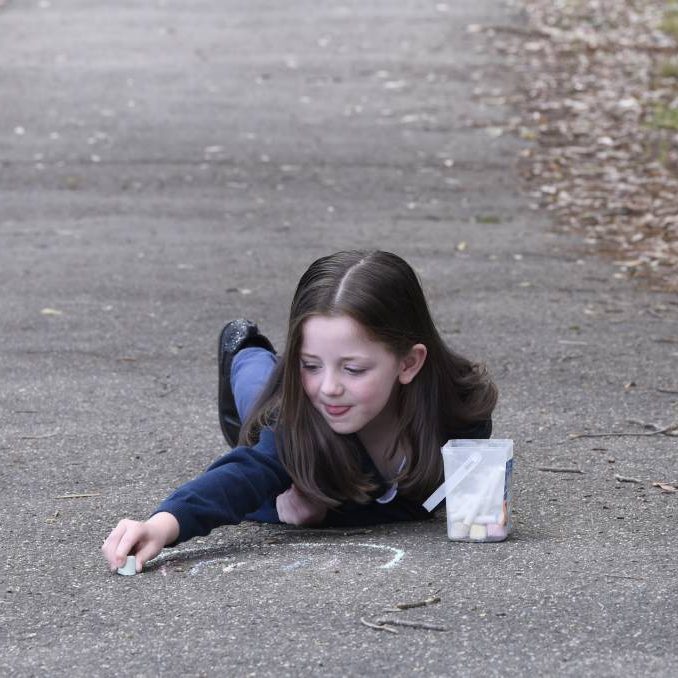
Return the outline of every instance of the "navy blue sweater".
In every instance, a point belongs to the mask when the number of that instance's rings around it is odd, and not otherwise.
[[[174,545],[196,536],[203,536],[220,525],[240,523],[245,518],[261,519],[267,522],[278,522],[274,499],[291,486],[292,481],[277,457],[274,432],[264,429],[257,444],[252,447],[237,447],[216,460],[204,473],[181,486],[159,505],[155,512],[170,512],[178,521],[181,530]],[[335,510],[329,510],[321,526],[357,526],[409,520],[423,520],[431,516],[420,503],[398,493],[387,503],[372,501],[366,504],[348,502]],[[492,424],[489,420],[469,429],[453,432],[445,438],[490,438]],[[362,467],[371,474],[380,486],[379,497],[389,486],[377,470],[367,452],[363,450]],[[263,506],[268,508],[257,513]]]

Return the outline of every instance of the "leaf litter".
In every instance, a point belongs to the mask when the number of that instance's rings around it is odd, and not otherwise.
[[[678,16],[664,0],[514,0],[526,19],[524,26],[469,26],[471,33],[483,31],[493,40],[494,46],[518,70],[520,90],[505,99],[517,107],[519,115],[509,121],[506,129],[533,143],[521,153],[520,169],[535,199],[535,206],[552,211],[562,231],[581,235],[587,249],[610,256],[619,270],[614,277],[644,279],[656,291],[678,291],[678,32],[668,19]]]

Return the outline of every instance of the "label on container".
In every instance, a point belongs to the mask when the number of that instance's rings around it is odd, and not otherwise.
[[[510,458],[506,463],[505,481],[504,490],[503,512],[506,516],[506,522],[507,532],[511,531],[511,525],[512,525],[510,509],[512,504],[512,488],[513,458]]]

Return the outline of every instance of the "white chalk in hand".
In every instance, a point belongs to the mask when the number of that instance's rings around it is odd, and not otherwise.
[[[136,557],[132,555],[133,556],[128,556],[125,565],[122,567],[117,569],[117,573],[121,575],[127,576],[136,575]]]

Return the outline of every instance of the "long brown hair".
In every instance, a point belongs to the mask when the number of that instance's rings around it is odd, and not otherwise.
[[[303,324],[311,315],[347,316],[358,322],[373,340],[381,342],[398,357],[404,357],[414,344],[421,343],[427,347],[427,357],[417,376],[407,385],[395,384],[398,415],[395,442],[387,457],[392,458],[400,447],[408,450],[407,460],[398,477],[399,491],[414,498],[423,499],[441,479],[440,447],[443,436],[451,430],[460,430],[489,418],[497,399],[497,390],[484,368],[451,351],[444,343],[434,325],[420,282],[410,265],[396,254],[380,251],[342,251],[316,260],[301,277],[292,301],[286,345],[273,374],[242,430],[241,443],[252,444],[263,426],[274,426],[279,457],[299,490],[333,508],[345,501],[368,502],[377,485],[361,466],[361,446],[356,435],[335,434],[303,391],[300,364]]]

